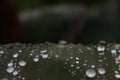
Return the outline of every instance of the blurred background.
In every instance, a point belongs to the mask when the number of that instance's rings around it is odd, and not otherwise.
[[[33,43],[31,44],[38,43],[43,43],[47,41],[57,43],[61,40],[65,40],[69,43],[80,43],[84,44],[95,43],[101,40],[104,40],[108,42],[115,42],[119,43],[120,41],[120,13],[119,8],[120,10],[120,0],[70,0],[1,0],[0,3],[0,43],[3,44],[16,42],[27,43]]]

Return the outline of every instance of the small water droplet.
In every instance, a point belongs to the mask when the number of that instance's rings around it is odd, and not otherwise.
[[[112,54],[116,54],[117,51],[114,49],[112,50],[111,51]]]
[[[18,75],[19,72],[16,70],[12,73],[14,76]]]
[[[76,61],[76,64],[79,64],[79,61]]]
[[[80,66],[77,66],[76,69],[80,69]]]
[[[77,57],[74,59],[79,60],[79,58]]]
[[[105,51],[105,47],[103,46],[98,46],[97,49],[99,52],[104,51]]]
[[[2,50],[0,50],[0,54],[4,54],[4,51]]]
[[[90,78],[94,78],[96,75],[96,71],[93,69],[91,68],[86,70],[86,75]]]
[[[14,71],[14,67],[8,67],[6,71],[9,73],[12,73]]]
[[[42,54],[42,58],[48,58],[48,54]]]
[[[12,56],[15,58],[16,58],[20,55],[17,53]]]
[[[74,67],[74,65],[72,64],[69,66]]]
[[[11,66],[13,66],[13,62],[12,62],[8,63],[9,68]]]
[[[95,68],[95,65],[91,65],[91,68]]]
[[[38,59],[40,58],[37,57],[33,58],[34,63],[35,62],[38,62],[40,60]]]
[[[19,63],[20,66],[25,66],[26,64],[27,63],[23,60],[22,59]]]
[[[42,54],[47,52],[47,50],[43,50],[39,52],[42,53]]]
[[[99,74],[103,75],[104,74],[106,73],[105,69],[101,68],[98,69]]]
[[[120,78],[120,74],[118,72],[116,75],[115,73],[115,78]]]
[[[21,51],[23,50],[18,50],[19,53],[23,52]]]

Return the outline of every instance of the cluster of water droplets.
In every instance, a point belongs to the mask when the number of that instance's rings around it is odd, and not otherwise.
[[[2,74],[4,75],[0,75],[0,80],[28,80],[25,71],[28,67],[31,67],[31,70],[35,70],[39,72],[36,73],[41,73],[40,76],[37,77],[37,80],[41,80],[42,71],[44,72],[43,68],[47,66],[42,67],[42,65],[47,64],[52,64],[51,61],[55,62],[56,60],[56,64],[58,64],[57,61],[59,61],[63,62],[63,69],[72,75],[70,76],[73,77],[73,80],[75,79],[84,80],[93,79],[93,78],[97,80],[110,80],[109,76],[107,76],[111,73],[110,77],[111,77],[114,79],[120,79],[120,44],[106,44],[106,42],[104,41],[102,41],[98,44],[93,46],[89,45],[90,46],[85,46],[80,44],[76,45],[72,44],[68,44],[64,41],[61,41],[60,43],[56,45],[57,44],[33,44],[35,45],[30,44],[24,45],[26,44],[20,44],[18,43],[14,44],[0,45],[0,62],[1,64],[0,69],[4,70]],[[38,69],[32,69],[32,66],[36,65],[37,64],[39,66]],[[33,63],[35,64],[31,66],[28,66],[32,64]]]

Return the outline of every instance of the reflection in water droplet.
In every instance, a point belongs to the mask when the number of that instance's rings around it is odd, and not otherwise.
[[[106,73],[105,69],[101,68],[98,69],[99,74],[103,75],[104,74]]]
[[[93,69],[91,68],[86,70],[86,75],[90,78],[94,78],[96,75],[96,71]]]
[[[23,60],[22,59],[19,63],[20,66],[25,66],[26,64],[27,63]]]
[[[115,78],[120,78],[120,74],[116,73],[118,74],[115,74]]]
[[[14,71],[14,67],[8,67],[6,71],[9,73],[12,73]]]
[[[35,62],[38,62],[40,60],[38,59],[40,58],[37,57],[33,58],[34,63]]]

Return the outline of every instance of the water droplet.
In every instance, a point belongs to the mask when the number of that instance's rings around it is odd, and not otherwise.
[[[13,66],[13,62],[12,62],[8,63],[9,68],[11,66]]]
[[[14,67],[8,67],[6,71],[9,73],[12,73],[14,71]]]
[[[54,56],[57,58],[60,56],[56,55]]]
[[[72,55],[70,58],[71,59],[73,59]]]
[[[27,63],[23,60],[22,59],[19,63],[20,66],[25,66],[26,64]]]
[[[16,70],[12,73],[14,76],[18,75],[19,72]]]
[[[95,65],[91,65],[91,68],[95,68]]]
[[[34,62],[38,62],[39,60],[40,59],[36,57],[34,58],[33,59]]]
[[[74,65],[72,64],[69,66],[74,67]]]
[[[116,75],[115,73],[115,78],[120,78],[120,74],[118,72]]]
[[[105,51],[105,47],[103,46],[98,46],[97,49],[99,52],[104,51]]]
[[[23,50],[18,50],[19,53],[23,52],[21,51]]]
[[[76,61],[76,64],[79,64],[79,61]]]
[[[96,71],[95,70],[90,68],[91,69],[87,69],[86,71],[86,75],[90,78],[94,78],[96,75]]]
[[[43,50],[39,52],[42,53],[42,54],[47,52],[47,50]]]
[[[79,58],[77,57],[74,59],[79,60]]]
[[[114,49],[112,50],[111,51],[112,54],[116,54],[117,51]]]
[[[76,69],[80,69],[80,66],[77,66]]]
[[[42,58],[48,58],[48,54],[42,54]]]
[[[17,53],[12,56],[15,58],[16,58],[20,55]]]
[[[0,54],[4,54],[4,51],[2,50],[0,50]]]
[[[98,69],[99,74],[103,75],[104,74],[106,73],[105,69],[101,68]]]

